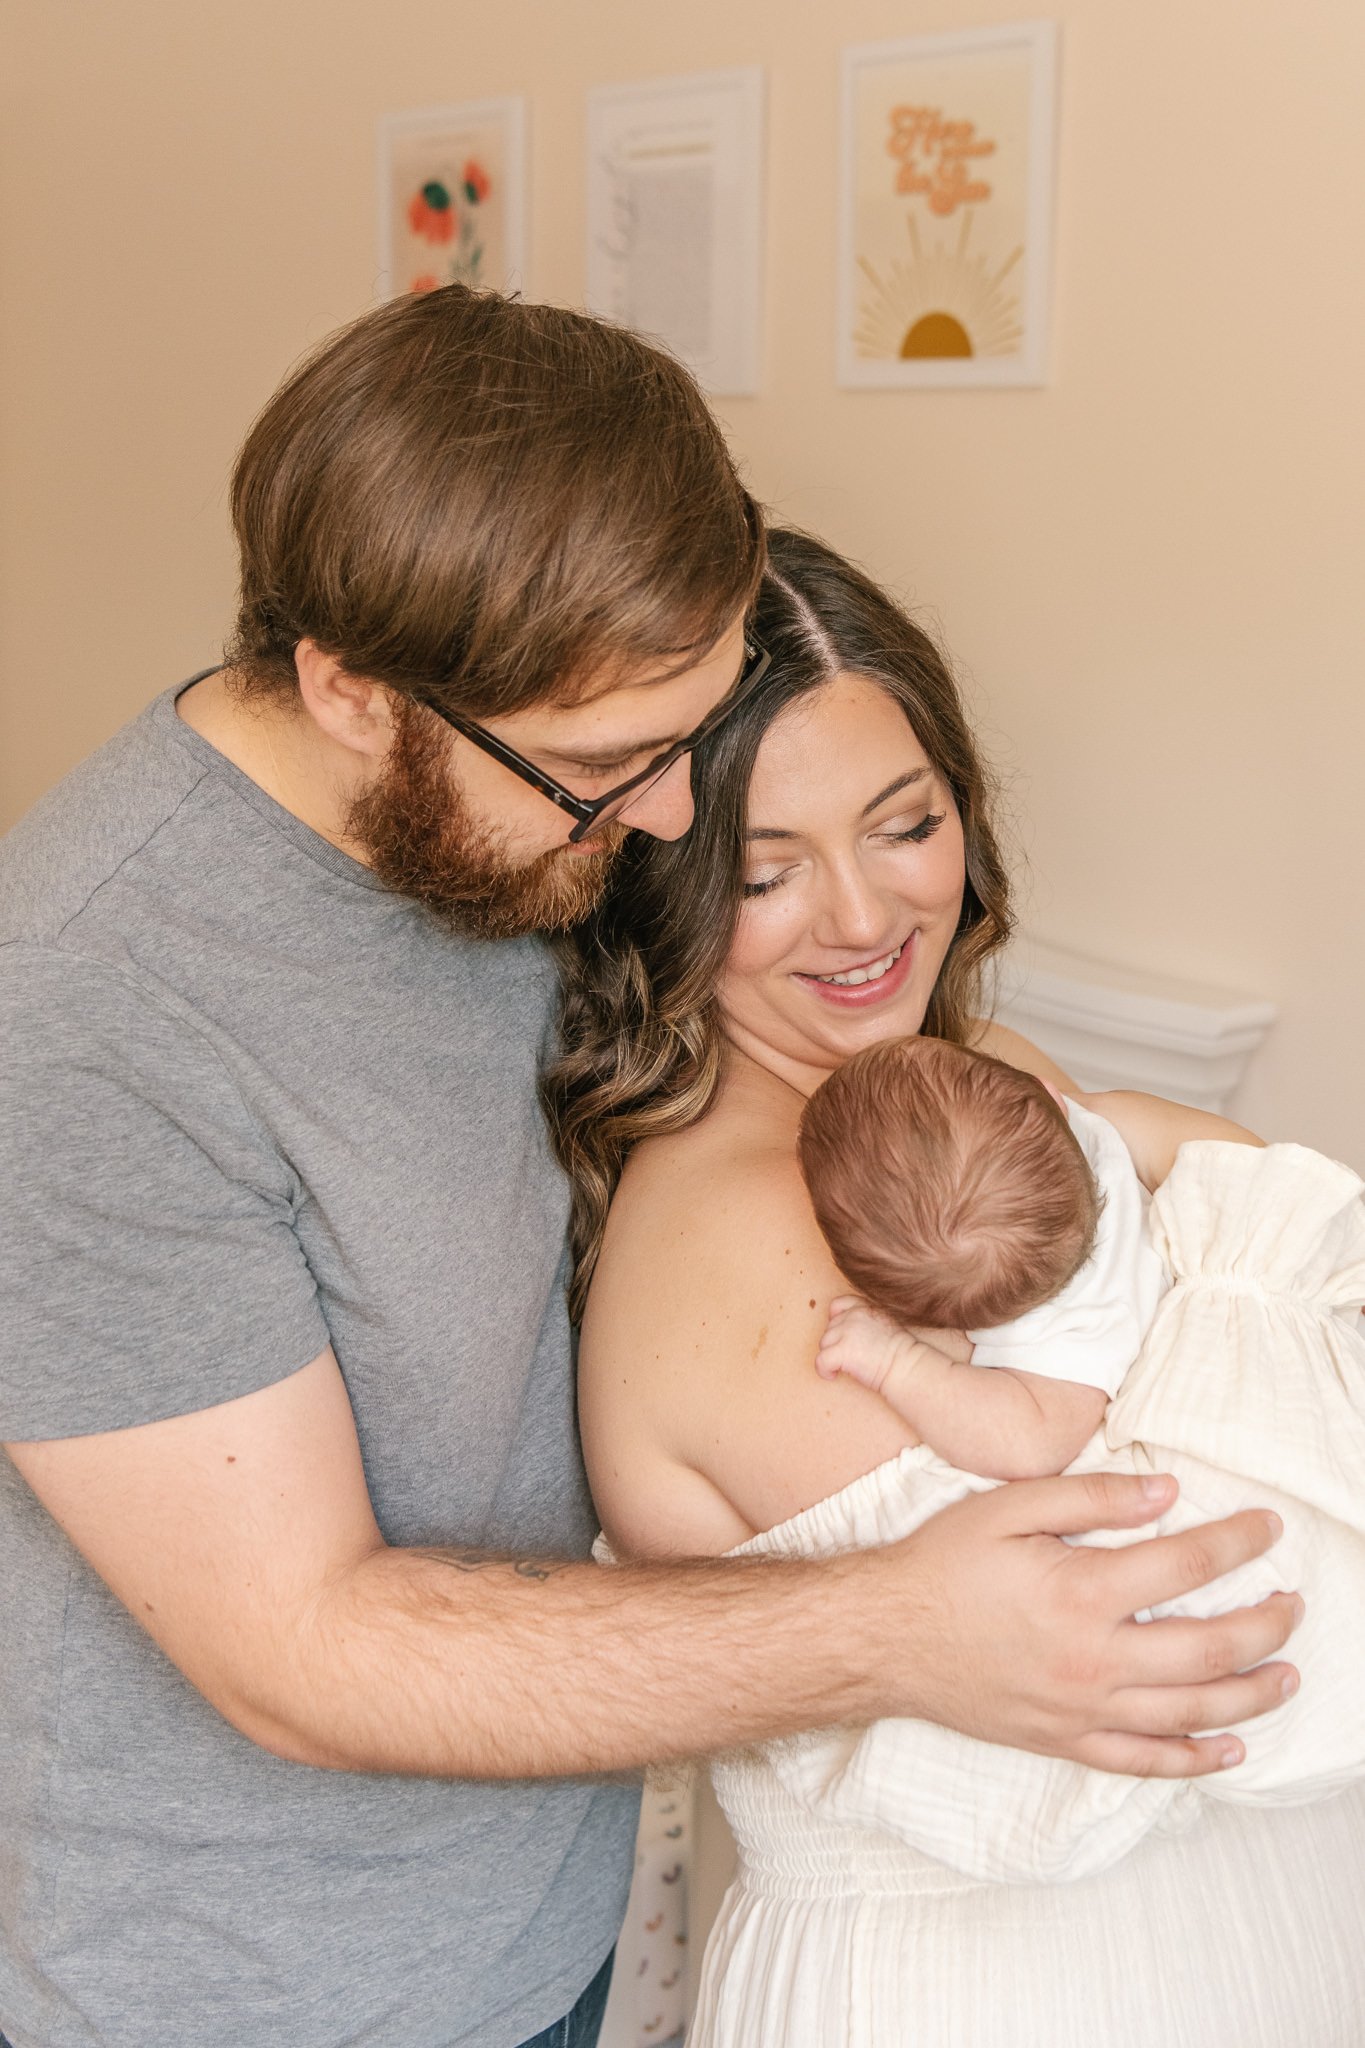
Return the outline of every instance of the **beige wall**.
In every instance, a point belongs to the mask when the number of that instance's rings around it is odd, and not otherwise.
[[[1283,1015],[1240,1100],[1247,1119],[1365,1165],[1365,1100],[1355,1078],[1365,993],[1358,793],[1365,750],[1361,539],[1365,204],[1358,97],[1365,66],[1365,10],[1354,0],[1065,0],[1054,377],[1041,392],[839,393],[832,382],[837,54],[841,43],[1013,16],[991,0],[826,0],[505,0],[462,10],[443,1],[179,0],[9,0],[3,24],[8,82],[0,141],[0,388],[5,466],[0,498],[4,823],[167,681],[213,659],[231,607],[223,486],[239,432],[295,354],[369,301],[374,271],[373,122],[383,110],[522,89],[531,97],[531,292],[572,301],[581,293],[583,92],[590,83],[746,62],[767,67],[771,101],[765,395],[726,404],[724,416],[761,496],[861,557],[939,619],[1001,766],[1030,866],[1028,917],[1052,941],[1274,997]]]

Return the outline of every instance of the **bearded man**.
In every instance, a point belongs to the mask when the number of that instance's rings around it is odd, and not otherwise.
[[[577,1449],[563,1280],[567,1198],[538,1121],[535,1078],[554,1010],[552,965],[534,934],[570,924],[591,901],[626,828],[677,837],[691,822],[687,752],[763,664],[744,627],[764,561],[760,518],[687,374],[639,338],[582,316],[452,288],[382,306],[327,343],[270,401],[240,454],[231,499],[242,564],[241,614],[225,666],[164,694],[35,809],[0,854],[1,1256],[9,1303],[0,1350],[4,1794],[0,1826],[0,2026],[16,2048],[490,2048],[594,2040],[629,1875],[637,1793],[617,1772],[837,1719],[954,1709],[978,1732],[1072,1754],[1119,1730],[1110,1761],[1183,1774],[1214,1767],[1215,1744],[1149,1738],[1221,1718],[1201,1623],[1152,1671],[1098,1551],[1081,1612],[1064,1589],[1057,1544],[973,1501],[943,1538],[828,1564],[712,1563],[601,1571],[586,1561],[594,1526]],[[1035,1531],[1146,1521],[1168,1502],[1116,1479],[1022,1490]],[[1239,1672],[1284,1642],[1289,1606],[1221,1625],[1223,1668]],[[1190,1583],[1265,1547],[1251,1516],[1190,1539]],[[1281,1666],[1246,1704],[1275,1705]]]

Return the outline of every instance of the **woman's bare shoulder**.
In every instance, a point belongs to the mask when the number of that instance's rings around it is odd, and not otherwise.
[[[605,1520],[639,1527],[639,1497],[647,1472],[657,1505],[648,1512],[667,1520],[697,1476],[726,1503],[732,1519],[730,1541],[788,1518],[889,1457],[914,1439],[885,1405],[845,1378],[826,1383],[813,1369],[831,1298],[847,1288],[814,1219],[789,1134],[719,1117],[713,1125],[640,1146],[621,1181],[594,1282],[580,1352],[580,1411],[590,1475]]]
[[[633,1153],[616,1193],[592,1289],[584,1346],[591,1354],[638,1352],[647,1334],[650,1355],[665,1350],[680,1362],[703,1368],[714,1356],[716,1330],[749,1322],[761,1311],[801,1325],[814,1320],[821,1291],[832,1296],[843,1284],[810,1208],[793,1148],[775,1139],[721,1125],[648,1141]],[[806,1303],[798,1315],[794,1303],[801,1290],[791,1284],[799,1276],[806,1287]]]
[[[1022,1071],[1031,1073],[1073,1096],[1078,1094],[1077,1084],[1040,1048],[1020,1033],[992,1019],[975,1019],[969,1041],[970,1046]]]
[[[1180,1144],[1200,1138],[1256,1146],[1264,1142],[1251,1131],[1211,1113],[1135,1091],[1110,1091],[1087,1095],[1048,1055],[1021,1034],[992,1020],[977,1019],[971,1041],[973,1047],[1052,1083],[1082,1105],[1107,1118],[1118,1130],[1134,1160],[1140,1179],[1152,1191],[1169,1175]]]

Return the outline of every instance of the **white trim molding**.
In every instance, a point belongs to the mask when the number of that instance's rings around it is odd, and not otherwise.
[[[994,1016],[1036,1042],[1086,1089],[1133,1088],[1213,1111],[1225,1110],[1250,1061],[1277,1017],[1275,1005],[1263,999],[1103,962],[1027,937],[1019,938],[997,973]]]

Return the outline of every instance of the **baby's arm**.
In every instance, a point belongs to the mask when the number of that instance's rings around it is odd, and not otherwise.
[[[892,1323],[855,1296],[836,1297],[817,1356],[817,1370],[828,1379],[842,1373],[877,1393],[942,1458],[961,1469],[1001,1480],[1050,1476],[1064,1470],[1100,1425],[1107,1396],[1098,1388],[1004,1368],[980,1367],[950,1358],[924,1339]]]

